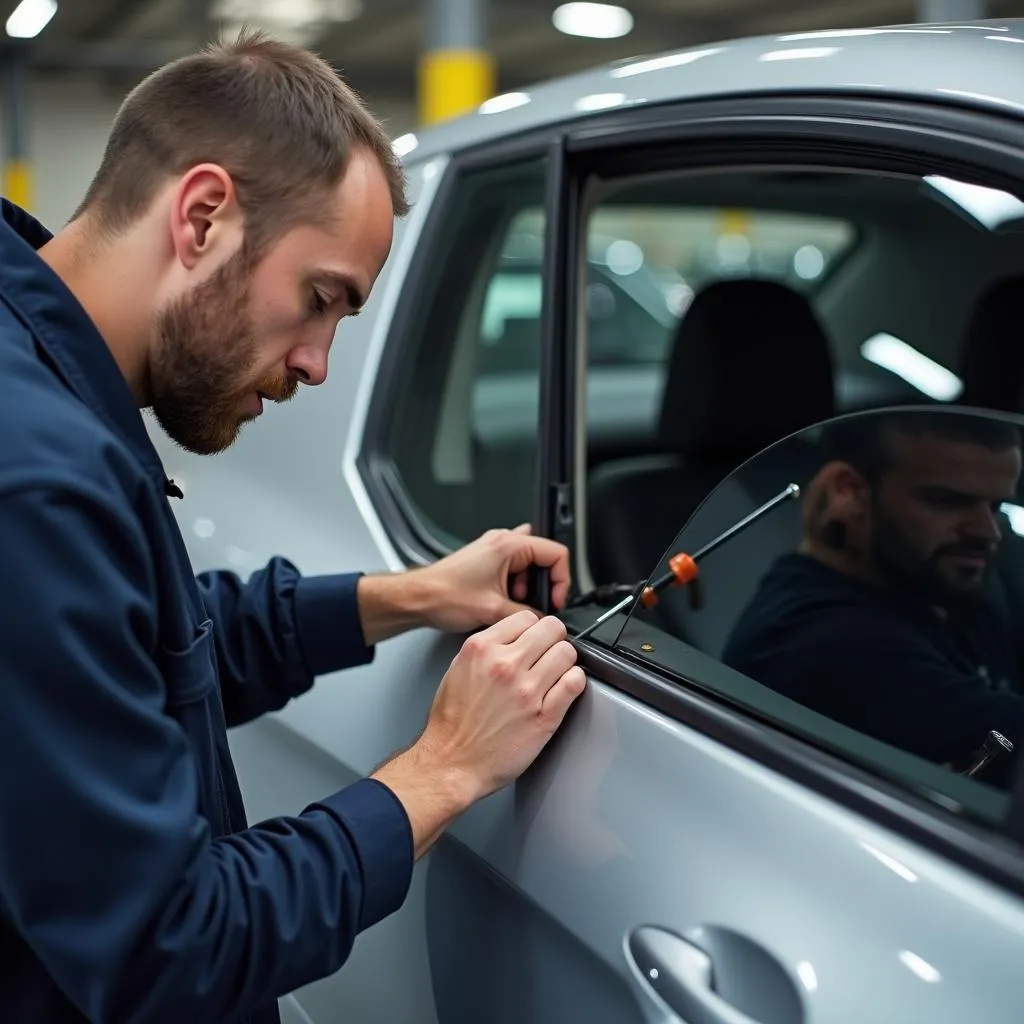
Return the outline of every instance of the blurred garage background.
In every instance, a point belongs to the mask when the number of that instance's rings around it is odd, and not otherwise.
[[[109,126],[122,96],[146,73],[219,33],[247,24],[264,26],[275,35],[307,44],[329,59],[366,98],[396,139],[510,91],[521,90],[538,81],[618,59],[737,36],[916,22],[961,21],[1024,15],[1024,0],[622,0],[620,5],[527,0],[0,0],[3,34],[3,194],[32,210],[52,229],[68,220],[98,165]]]

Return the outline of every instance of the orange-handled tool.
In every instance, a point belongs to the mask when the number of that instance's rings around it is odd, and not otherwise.
[[[800,488],[793,482],[780,493],[691,555],[681,552],[674,555],[668,561],[668,572],[641,590],[639,594],[631,594],[610,608],[576,636],[577,641],[588,637],[605,622],[627,608],[638,599],[647,609],[656,605],[661,591],[671,586],[685,586],[697,578],[699,571],[697,563],[702,558],[783,502],[799,496]]]

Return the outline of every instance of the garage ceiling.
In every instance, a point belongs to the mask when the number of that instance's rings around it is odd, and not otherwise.
[[[500,90],[519,89],[541,80],[613,60],[742,35],[912,22],[917,8],[912,0],[616,0],[634,14],[634,30],[627,36],[609,41],[566,36],[555,29],[550,18],[559,0],[490,0],[489,43],[498,63]],[[36,65],[48,73],[93,70],[120,90],[166,60],[191,50],[235,13],[280,7],[281,0],[100,0],[61,0],[57,15],[34,44]],[[416,92],[415,64],[424,44],[426,0],[286,0],[291,12],[331,9],[351,19],[307,26],[297,34],[331,61],[360,92],[376,101],[412,103]],[[1024,0],[989,0],[990,17],[1024,16]],[[18,0],[0,0],[4,21]]]

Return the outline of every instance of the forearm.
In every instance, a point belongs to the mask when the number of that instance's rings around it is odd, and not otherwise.
[[[370,647],[399,634],[428,625],[428,613],[435,603],[430,577],[421,568],[400,573],[362,576],[358,584],[358,605],[360,619],[366,644]]]
[[[444,760],[430,756],[417,744],[392,758],[376,770],[371,777],[389,788],[402,805],[409,820],[413,838],[414,856],[417,860],[427,853],[451,823],[480,796],[479,787],[468,774],[446,764]]]

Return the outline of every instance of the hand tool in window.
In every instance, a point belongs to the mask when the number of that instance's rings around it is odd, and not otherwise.
[[[661,592],[670,586],[684,586],[692,582],[698,575],[698,561],[752,524],[774,508],[786,501],[800,496],[800,487],[793,482],[777,495],[691,555],[680,552],[670,558],[668,564],[669,571],[637,593],[631,593],[603,613],[592,623],[575,636],[576,640],[586,639],[605,622],[624,610],[638,599],[647,609],[657,604]]]

